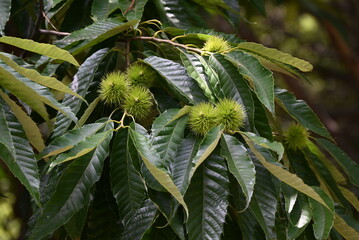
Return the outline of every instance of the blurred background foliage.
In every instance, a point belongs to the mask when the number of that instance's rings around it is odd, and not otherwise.
[[[275,48],[311,62],[314,66],[313,72],[305,75],[311,83],[306,82],[283,75],[277,73],[276,79],[281,81],[284,86],[294,92],[297,97],[304,100],[312,107],[334,136],[339,146],[343,149],[355,160],[359,161],[359,150],[357,146],[359,138],[359,113],[358,109],[359,97],[359,24],[359,1],[353,0],[223,0],[231,9],[223,9],[212,3],[221,1],[193,1],[179,1],[185,4],[193,5],[193,12],[183,13],[191,16],[192,24],[196,24],[200,27],[212,28],[220,32],[234,33],[244,40],[256,42]],[[11,14],[5,29],[5,35],[31,39],[41,42],[51,42],[54,36],[40,34],[38,30],[43,25],[49,25],[44,17],[39,17],[40,13],[39,8],[46,11],[57,2],[64,2],[59,10],[55,8],[47,14],[53,24],[60,27],[60,31],[69,32],[79,29],[92,23],[91,14],[91,7],[94,0],[48,0],[44,1],[30,0],[11,0]],[[0,192],[7,197],[0,196],[0,240],[6,240],[17,239],[26,224],[28,204],[28,197],[27,193],[18,181],[5,171],[5,167],[1,164],[0,173]],[[157,10],[161,0],[147,2],[144,18],[149,19],[163,17]],[[16,49],[5,49],[23,57],[26,52],[22,52]],[[172,23],[172,25],[186,26],[185,22]],[[51,29],[51,25],[46,28]]]

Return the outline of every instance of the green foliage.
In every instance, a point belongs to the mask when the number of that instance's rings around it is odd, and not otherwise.
[[[65,29],[64,22],[73,20],[71,1],[49,1],[43,11],[54,25],[39,23],[43,33],[55,34],[58,39],[53,43],[45,38],[29,40],[6,36],[1,37],[0,41],[28,52],[19,56],[0,53],[0,157],[11,173],[25,186],[33,201],[33,214],[27,232],[30,240],[55,239],[307,239],[311,236],[316,239],[327,239],[333,235],[353,240],[359,234],[358,223],[355,219],[358,201],[354,194],[358,189],[358,164],[348,157],[333,141],[331,135],[308,105],[281,87],[271,69],[279,69],[283,72],[290,70],[297,76],[312,69],[312,64],[275,49],[270,49],[256,43],[245,42],[233,35],[215,32],[210,29],[202,28],[197,9],[222,16],[231,22],[239,6],[231,1],[139,1],[121,0],[117,2],[93,0],[81,15],[86,21],[73,22],[75,31],[64,33],[51,29]],[[10,15],[8,0],[0,4],[0,34],[4,35],[4,25]],[[265,15],[264,1],[250,1],[253,6]],[[286,123],[289,119],[296,122],[286,133]]]

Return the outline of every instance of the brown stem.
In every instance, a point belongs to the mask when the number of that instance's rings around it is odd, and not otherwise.
[[[135,2],[135,0],[132,0],[130,6],[128,8],[124,13],[125,16],[129,11],[133,9]]]
[[[67,36],[71,34],[67,32],[63,32],[52,30],[39,29],[39,32],[45,35],[49,35],[62,36]]]

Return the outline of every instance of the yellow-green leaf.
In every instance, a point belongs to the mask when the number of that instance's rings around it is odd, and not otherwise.
[[[37,125],[14,101],[9,98],[9,96],[2,91],[0,89],[0,94],[3,99],[9,106],[14,114],[21,124],[25,133],[27,138],[31,144],[31,145],[35,147],[38,152],[41,152],[45,147],[45,145],[40,131]]]
[[[79,64],[73,56],[68,52],[51,44],[49,44],[34,42],[33,40],[17,38],[16,37],[2,36],[4,37],[0,37],[0,42],[8,44],[28,51],[33,52],[50,57],[50,58],[57,59],[69,62],[76,66],[79,66]]]
[[[2,60],[12,68],[19,73],[25,77],[37,83],[52,89],[56,90],[73,95],[79,98],[84,101],[85,101],[82,97],[73,91],[68,87],[64,84],[53,77],[44,76],[35,70],[31,69],[28,69],[20,66],[14,61],[10,58],[4,55],[0,54],[0,59]]]
[[[80,127],[84,125],[88,118],[91,114],[97,105],[100,101],[101,100],[100,97],[97,97],[88,107],[83,114],[78,122],[78,124],[73,128],[76,129]]]
[[[359,213],[359,201],[357,196],[352,192],[346,188],[339,185],[339,188],[340,190],[344,196]]]
[[[261,56],[269,60],[273,59],[273,60],[290,65],[304,72],[307,72],[312,71],[313,67],[310,63],[304,60],[294,57],[287,53],[284,53],[276,49],[266,47],[260,44],[252,42],[241,42],[243,43],[239,43],[237,48],[241,50]]]
[[[334,228],[347,240],[357,240],[359,235],[359,232],[358,232],[353,228],[347,224],[343,218],[342,218],[337,214],[335,214],[334,224]]]

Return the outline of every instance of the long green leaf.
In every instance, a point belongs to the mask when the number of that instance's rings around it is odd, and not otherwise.
[[[27,68],[20,66],[14,61],[10,58],[5,55],[1,54],[0,55],[0,59],[3,61],[11,67],[16,71],[25,77],[37,83],[52,89],[67,93],[75,96],[81,99],[81,100],[85,100],[83,98],[76,93],[69,89],[66,85],[59,81],[55,78],[41,75],[40,73],[35,70]]]
[[[274,113],[275,108],[274,103],[274,81],[272,72],[267,69],[254,57],[250,55],[240,51],[235,51],[227,54],[226,58],[230,61],[236,66],[238,67],[238,71],[245,77],[249,79],[253,88],[259,99],[270,112]]]
[[[40,205],[40,192],[39,194],[40,183],[37,162],[33,152],[32,148],[26,138],[23,130],[20,124],[9,108],[7,108],[3,101],[0,101],[0,157],[5,163],[14,176],[18,178],[23,185],[24,185],[38,205]]]
[[[196,170],[202,163],[214,150],[217,146],[223,132],[224,127],[222,126],[217,126],[212,129],[206,134],[201,143],[195,156],[192,161],[193,166],[192,167],[189,178],[191,179],[194,174]]]
[[[296,68],[304,72],[308,72],[312,70],[313,66],[308,62],[304,60],[294,57],[287,53],[284,53],[276,49],[270,48],[268,48],[260,44],[252,42],[243,42],[238,44],[237,48],[244,51],[248,52],[251,54],[253,54],[261,56],[269,60],[269,61],[273,60],[278,61],[282,63],[287,64]]]
[[[358,238],[359,234],[359,224],[356,219],[352,216],[348,215],[346,210],[339,207],[337,209],[337,206],[335,210],[336,210],[334,222],[334,227],[345,239],[350,240],[355,240]]]
[[[181,65],[170,60],[158,57],[153,56],[145,59],[144,58],[144,62],[148,64],[160,74],[164,79],[173,93],[183,101],[187,103],[191,103],[193,104],[201,102],[206,101],[206,98],[198,85],[196,81],[195,81],[190,77],[188,75],[185,68]]]
[[[258,136],[253,133],[249,132],[241,132],[241,134],[246,136],[247,138],[251,139],[251,141],[260,146],[271,150],[276,152],[278,155],[278,160],[282,159],[284,153],[284,149],[283,145],[279,142],[274,141],[270,142],[268,139]]]
[[[317,192],[311,187],[304,183],[303,180],[294,174],[284,169],[282,165],[278,163],[272,163],[267,161],[259,151],[255,148],[254,144],[251,139],[250,139],[244,135],[242,135],[249,146],[257,158],[265,168],[281,181],[298,190],[299,191],[312,198],[330,210],[330,208]]]
[[[161,161],[157,152],[151,147],[147,137],[136,131],[131,130],[131,137],[138,151],[141,156],[144,163],[150,172],[157,181],[183,206],[188,216],[188,211],[186,203],[184,202],[182,194],[172,180],[166,169],[161,166]]]
[[[96,52],[86,59],[84,63],[80,67],[73,80],[70,86],[72,90],[82,97],[85,97],[90,86],[95,76],[97,68],[98,68],[101,61],[107,53],[109,49],[101,49]],[[58,112],[52,137],[53,139],[62,135],[66,132],[72,122],[62,114]],[[72,95],[66,94],[63,100],[63,105],[70,107],[73,113],[77,114],[81,107],[81,103],[80,99],[76,98]]]
[[[38,240],[51,235],[56,229],[65,224],[79,211],[85,206],[87,197],[90,192],[93,185],[99,180],[102,173],[104,162],[109,153],[109,144],[112,136],[110,134],[96,149],[72,162],[66,169],[58,182],[56,190],[44,207],[43,211],[29,237],[30,240]],[[113,124],[109,123],[104,130],[105,131],[113,128]]]
[[[117,2],[110,0],[94,0],[92,4],[91,11],[92,17],[97,21],[101,20],[105,20],[111,12],[112,12],[118,8],[118,2]]]
[[[0,35],[4,35],[4,32],[5,26],[8,20],[10,15],[11,5],[11,0],[4,0],[0,2]]]
[[[141,207],[137,210],[135,214],[124,227],[126,228],[122,234],[121,239],[126,240],[141,240],[144,234],[151,226],[154,223],[156,215],[157,209],[156,205],[149,199],[146,199],[143,203]]]
[[[242,75],[238,73],[238,69],[221,54],[212,54],[209,59],[209,63],[217,73],[219,77],[221,88],[224,93],[224,97],[232,99],[243,105],[246,111],[247,117],[246,121],[248,126],[254,127],[254,113],[255,109],[253,100],[251,92],[249,87]]]
[[[255,94],[252,94],[252,96],[254,103],[255,108],[254,113],[254,120],[255,128],[259,135],[271,141],[273,141],[272,129],[269,123],[269,120],[265,109]]]
[[[229,186],[228,171],[224,159],[218,155],[212,154],[207,159],[199,168],[192,180],[185,197],[187,203],[189,208],[189,215],[187,224],[188,236],[190,240],[195,239],[210,239],[215,240],[220,238],[223,231],[223,227],[227,213],[229,190]]]
[[[123,14],[129,22],[131,20],[136,20],[140,21],[141,20],[144,9],[145,4],[146,6],[147,0],[138,0],[133,2],[132,0],[120,0],[118,1],[119,7],[122,11]]]
[[[2,91],[0,89],[0,95],[3,99],[9,106],[13,113],[21,124],[28,140],[33,147],[38,151],[41,152],[45,147],[44,141],[42,137],[42,135],[36,123],[32,120],[30,116],[27,115],[19,105],[15,102],[6,94]]]
[[[48,157],[56,155],[66,151],[72,148],[77,144],[85,139],[85,138],[90,136],[94,134],[103,126],[104,126],[104,123],[93,123],[91,124],[85,125],[81,128],[75,129],[76,130],[71,130],[67,132],[63,135],[53,140],[39,155],[40,158]]]
[[[38,53],[38,54],[47,56],[54,59],[57,59],[69,62],[75,65],[75,66],[79,66],[79,65],[75,58],[68,52],[67,51],[57,47],[55,45],[35,42],[31,40],[27,39],[22,39],[14,37],[2,36],[4,37],[0,37],[0,42],[8,44],[28,51]]]
[[[246,198],[246,204],[245,208],[247,208],[251,200],[254,188],[256,177],[255,167],[246,149],[235,137],[225,134],[222,137],[221,144],[222,148],[221,151],[221,155],[226,158],[228,165],[228,170],[232,173],[239,183]]]
[[[184,52],[181,52],[181,58],[182,62],[186,69],[189,76],[193,78],[198,84],[207,98],[213,103],[215,103],[215,99],[211,89],[208,82],[207,81],[207,76],[206,76],[204,68],[199,59],[203,57],[197,55]]]
[[[318,117],[315,114],[305,102],[301,100],[297,100],[294,95],[290,93],[283,89],[276,89],[275,92],[276,98],[279,99],[279,103],[284,109],[286,111],[294,118],[306,128],[318,134],[331,140],[332,138],[328,131],[320,121]]]
[[[110,178],[112,191],[117,203],[119,211],[119,215],[123,223],[127,224],[128,220],[134,216],[137,210],[141,208],[142,202],[145,198],[146,194],[145,190],[145,186],[141,177],[134,167],[133,158],[134,154],[130,154],[135,150],[132,145],[128,129],[120,129],[117,133],[112,145],[112,149],[110,157]]]
[[[161,16],[162,16],[166,23],[167,23],[171,26],[175,26],[181,28],[186,29],[192,26],[192,25],[189,20],[188,10],[184,7],[183,3],[179,0],[165,0],[167,1],[156,0],[155,2],[158,10]]]
[[[313,216],[313,222],[314,220],[313,228],[316,239],[326,239],[329,237],[330,231],[333,226],[334,222],[334,204],[332,199],[322,190],[318,187],[313,188],[321,197],[331,209],[331,210],[328,209],[317,202],[310,198],[309,197],[309,202],[311,207],[311,211]]]
[[[352,184],[359,186],[359,178],[358,180],[359,172],[359,165],[354,161],[344,152],[336,145],[330,141],[326,139],[318,138],[317,141],[325,150],[329,152],[334,159],[340,164],[348,175],[349,178]]]

